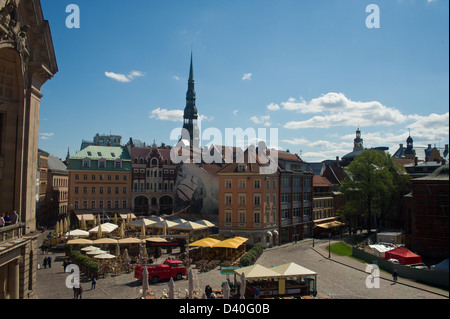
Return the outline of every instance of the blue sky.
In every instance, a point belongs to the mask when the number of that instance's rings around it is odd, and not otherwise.
[[[405,144],[410,130],[416,146],[449,144],[449,2],[442,0],[278,0],[195,0],[191,1],[109,0],[41,0],[44,18],[49,20],[59,71],[42,89],[39,148],[64,159],[69,148],[72,156],[79,150],[82,139],[91,140],[96,133],[121,135],[125,143],[131,137],[147,143],[175,144],[170,138],[171,131],[182,126],[180,119],[184,108],[192,43],[197,108],[202,118],[201,129],[218,128],[222,133],[227,128],[278,128],[278,148],[300,154],[305,161],[318,161],[340,157],[352,151],[356,128],[360,128],[365,147],[388,146],[392,155],[401,143]],[[66,7],[70,4],[78,5],[80,12],[80,28],[66,28]],[[366,28],[366,7],[373,3],[379,6],[380,28]]]

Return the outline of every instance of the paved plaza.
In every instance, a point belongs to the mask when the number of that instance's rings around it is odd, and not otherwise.
[[[381,271],[380,288],[366,288],[366,279],[369,274],[365,272],[366,265],[351,258],[339,256],[332,254],[329,260],[326,248],[329,240],[316,240],[314,249],[312,245],[312,240],[306,240],[266,249],[256,263],[269,267],[294,262],[318,273],[317,280],[318,299],[449,299],[449,291],[432,287],[402,278],[395,284],[392,282],[390,273]],[[42,262],[45,256],[39,249],[38,262],[41,268],[37,270],[37,285],[35,299],[73,299],[73,290],[68,288],[65,283],[68,274],[63,272],[62,263],[65,257],[64,252],[48,252],[53,259],[51,268],[42,268]],[[133,273],[99,278],[95,290],[91,288],[90,279],[81,277],[81,282],[84,289],[82,299],[135,299],[140,297],[141,282],[135,279]],[[195,273],[194,281],[196,289],[203,291],[206,285],[210,285],[214,289],[219,288],[226,279],[226,275],[220,274],[219,268],[203,273]],[[163,281],[154,285],[150,284],[150,288],[159,296],[168,288],[168,281]],[[180,295],[184,296],[189,283],[187,279],[175,281],[175,288],[180,291]],[[163,262],[166,256],[162,255],[156,262]]]

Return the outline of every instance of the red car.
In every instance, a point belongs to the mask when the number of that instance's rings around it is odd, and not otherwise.
[[[148,273],[148,278],[151,283],[156,283],[162,279],[168,279],[173,278],[179,280],[183,278],[187,273],[187,269],[184,265],[182,261],[178,260],[166,260],[163,264],[141,265],[137,265],[135,268],[135,273],[134,277],[137,279],[142,280],[143,276],[144,267],[147,267]]]

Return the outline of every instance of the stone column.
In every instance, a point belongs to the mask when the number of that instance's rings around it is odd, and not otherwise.
[[[8,289],[10,297],[10,299],[19,299],[19,261],[20,260],[16,259],[8,263]]]

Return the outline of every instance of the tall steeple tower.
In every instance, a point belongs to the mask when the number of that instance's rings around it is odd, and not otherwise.
[[[191,150],[193,147],[198,148],[199,146],[199,133],[197,125],[198,114],[197,109],[195,104],[196,98],[196,93],[194,87],[193,64],[192,52],[191,50],[190,70],[189,72],[188,87],[186,95],[186,106],[184,110],[184,114],[183,119],[184,120],[183,127],[189,134],[189,139]]]
[[[359,126],[356,131],[356,136],[354,140],[354,146],[353,151],[362,151],[363,149],[363,139],[361,137],[361,132],[359,128]]]

